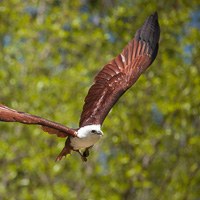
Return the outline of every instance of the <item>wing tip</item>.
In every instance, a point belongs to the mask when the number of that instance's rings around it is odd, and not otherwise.
[[[138,42],[140,40],[144,41],[149,42],[152,47],[153,45],[153,48],[154,50],[159,40],[160,34],[160,27],[158,21],[158,15],[157,10],[154,14],[149,16],[144,22],[142,26],[136,31],[135,38]]]
[[[144,22],[142,26],[136,32],[135,37],[136,41],[140,41],[144,42],[150,46],[149,52],[147,52],[151,55],[152,59],[151,63],[154,61],[157,55],[158,50],[158,46],[160,35],[160,28],[158,20],[158,15],[157,10],[156,12],[148,17]]]
[[[158,20],[158,14],[156,10],[153,15],[154,18]]]

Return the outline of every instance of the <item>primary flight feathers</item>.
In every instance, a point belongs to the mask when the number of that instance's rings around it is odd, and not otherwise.
[[[107,64],[103,68],[97,75],[94,80],[94,83],[91,87],[85,99],[85,103],[83,107],[83,110],[79,124],[79,129],[72,129],[58,123],[53,122],[40,117],[17,111],[0,104],[0,121],[11,122],[18,122],[26,124],[36,124],[41,125],[42,130],[51,134],[55,134],[59,137],[68,137],[64,148],[57,158],[59,160],[68,154],[73,150],[78,152],[80,154],[83,161],[87,160],[86,158],[89,154],[88,149],[96,143],[100,136],[100,128],[106,116],[117,101],[137,80],[142,73],[149,67],[156,57],[158,50],[158,45],[160,33],[160,30],[157,13],[155,13],[146,19],[142,27],[137,30],[135,36],[128,44],[119,55]],[[86,151],[82,154],[78,151],[86,147]]]

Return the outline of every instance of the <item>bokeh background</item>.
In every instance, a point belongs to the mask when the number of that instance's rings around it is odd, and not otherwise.
[[[82,163],[79,155],[75,153],[59,162],[53,162],[65,144],[65,140],[42,132],[39,126],[29,126],[16,123],[0,123],[0,199],[7,200],[26,200],[33,199],[60,200],[64,199],[75,200],[108,200],[163,200],[167,199],[180,200],[200,200],[200,194],[200,41],[200,5],[198,0],[187,1],[179,0],[80,0],[0,0],[0,103],[15,109],[44,117],[71,127],[77,128],[85,97],[94,77],[100,69],[119,53],[134,36],[135,32],[143,23],[146,17],[158,10],[161,29],[160,48],[156,59],[151,67],[143,74],[132,88],[120,98],[106,119],[103,125],[104,137],[92,150],[87,163]]]

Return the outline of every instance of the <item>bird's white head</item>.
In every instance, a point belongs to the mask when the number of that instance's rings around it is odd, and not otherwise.
[[[83,127],[81,127],[78,131],[78,135],[76,135],[80,138],[85,138],[89,136],[103,136],[103,132],[101,130],[101,126],[99,125],[88,125]]]

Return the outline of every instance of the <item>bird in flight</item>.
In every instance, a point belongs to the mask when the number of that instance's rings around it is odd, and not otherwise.
[[[56,161],[61,160],[63,156],[67,156],[71,151],[75,151],[79,153],[83,162],[87,161],[87,157],[89,156],[89,149],[100,139],[103,134],[101,127],[106,116],[117,101],[137,80],[142,73],[150,66],[155,59],[157,55],[159,43],[160,31],[157,12],[153,13],[155,14],[149,16],[145,21],[142,27],[137,30],[134,37],[122,51],[118,56],[105,65],[101,71],[97,75],[94,80],[94,84],[90,88],[85,100],[79,124],[79,128],[73,129],[52,121],[50,121],[41,117],[14,110],[4,105],[0,104],[0,121],[9,122],[17,122],[25,124],[30,124],[41,125],[42,130],[50,134],[55,134],[61,138],[67,138],[63,149],[56,159]],[[80,151],[84,149],[83,153]]]

